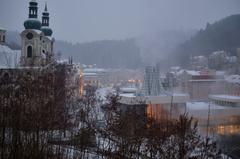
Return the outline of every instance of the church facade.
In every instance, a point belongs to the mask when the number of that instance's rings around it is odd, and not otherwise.
[[[54,55],[53,50],[54,38],[51,37],[53,32],[51,28],[49,26],[49,14],[46,3],[44,11],[42,14],[42,21],[41,23],[38,19],[38,3],[34,0],[32,0],[29,4],[29,14],[28,18],[24,23],[25,30],[21,33],[22,46],[20,64],[21,67],[38,67],[45,66],[53,62],[53,59]]]

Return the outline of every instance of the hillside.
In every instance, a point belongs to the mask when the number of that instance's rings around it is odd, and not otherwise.
[[[134,40],[132,39],[128,39],[130,40],[106,40],[86,43],[76,44],[69,43],[62,41],[57,41],[55,45],[56,50],[55,48],[56,53],[60,53],[62,56],[66,58],[70,56],[73,57],[74,61],[75,61],[86,64],[97,64],[97,66],[107,68],[137,68],[141,66],[142,64],[142,60],[140,56],[140,51],[138,47],[136,45]]]
[[[181,60],[181,63],[184,64],[186,59],[189,59],[190,56],[201,55],[208,55],[214,51],[220,50],[224,50],[231,53],[233,55],[237,54],[236,53],[236,49],[240,47],[240,14],[236,14],[238,15],[232,15],[223,19],[212,24],[208,23],[205,29],[202,29],[195,35],[190,39],[181,45],[176,52],[176,56],[177,54]]]

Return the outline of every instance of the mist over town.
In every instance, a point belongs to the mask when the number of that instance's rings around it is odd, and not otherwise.
[[[240,158],[240,4],[238,0],[201,0],[196,1],[184,0],[180,1],[174,0],[170,1],[164,0],[153,1],[141,0],[123,0],[119,1],[107,0],[70,0],[66,1],[48,0],[0,0],[0,159],[99,159],[144,159],[236,159]]]

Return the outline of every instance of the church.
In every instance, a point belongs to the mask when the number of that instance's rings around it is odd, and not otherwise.
[[[33,87],[35,83],[36,89],[33,96],[28,99],[33,100],[36,96],[47,97],[52,97],[51,102],[56,104],[63,105],[65,104],[66,90],[67,85],[71,84],[71,82],[73,75],[73,65],[70,63],[62,63],[57,61],[54,56],[54,47],[53,47],[55,39],[52,37],[53,31],[50,27],[50,18],[48,10],[47,4],[46,4],[43,12],[41,22],[38,18],[38,2],[35,0],[31,0],[29,3],[29,10],[28,19],[24,21],[24,26],[25,30],[22,31],[20,35],[21,37],[21,50],[17,54],[15,59],[15,56],[4,61],[14,61],[14,64],[6,65],[2,68],[0,64],[0,88],[2,91],[6,88],[15,90],[11,92],[13,97],[20,97],[15,93],[18,92],[24,92],[26,87]],[[5,32],[2,28],[0,31],[0,46],[6,50],[7,46],[5,44]],[[5,55],[2,57],[12,57],[13,53],[10,51],[3,51]],[[40,90],[44,87],[44,94],[41,94]],[[20,89],[18,91],[14,88]]]
[[[53,48],[54,38],[51,37],[53,33],[52,29],[49,26],[49,14],[46,3],[44,11],[42,14],[42,21],[41,23],[38,19],[38,4],[36,0],[32,0],[29,4],[29,16],[27,20],[24,23],[25,30],[21,33],[22,45],[20,64],[21,67],[40,67],[45,66],[54,62],[53,56],[54,58]]]

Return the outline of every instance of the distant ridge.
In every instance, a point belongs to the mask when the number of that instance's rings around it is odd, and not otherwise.
[[[184,64],[183,60],[184,61],[185,61],[191,57],[189,56],[204,55],[208,55],[214,51],[220,50],[224,50],[234,55],[236,54],[236,49],[240,47],[240,14],[235,14],[237,15],[232,15],[227,17],[212,24],[207,23],[206,28],[199,31],[192,38],[188,40],[184,43],[178,48],[177,54],[181,60],[182,64]]]

